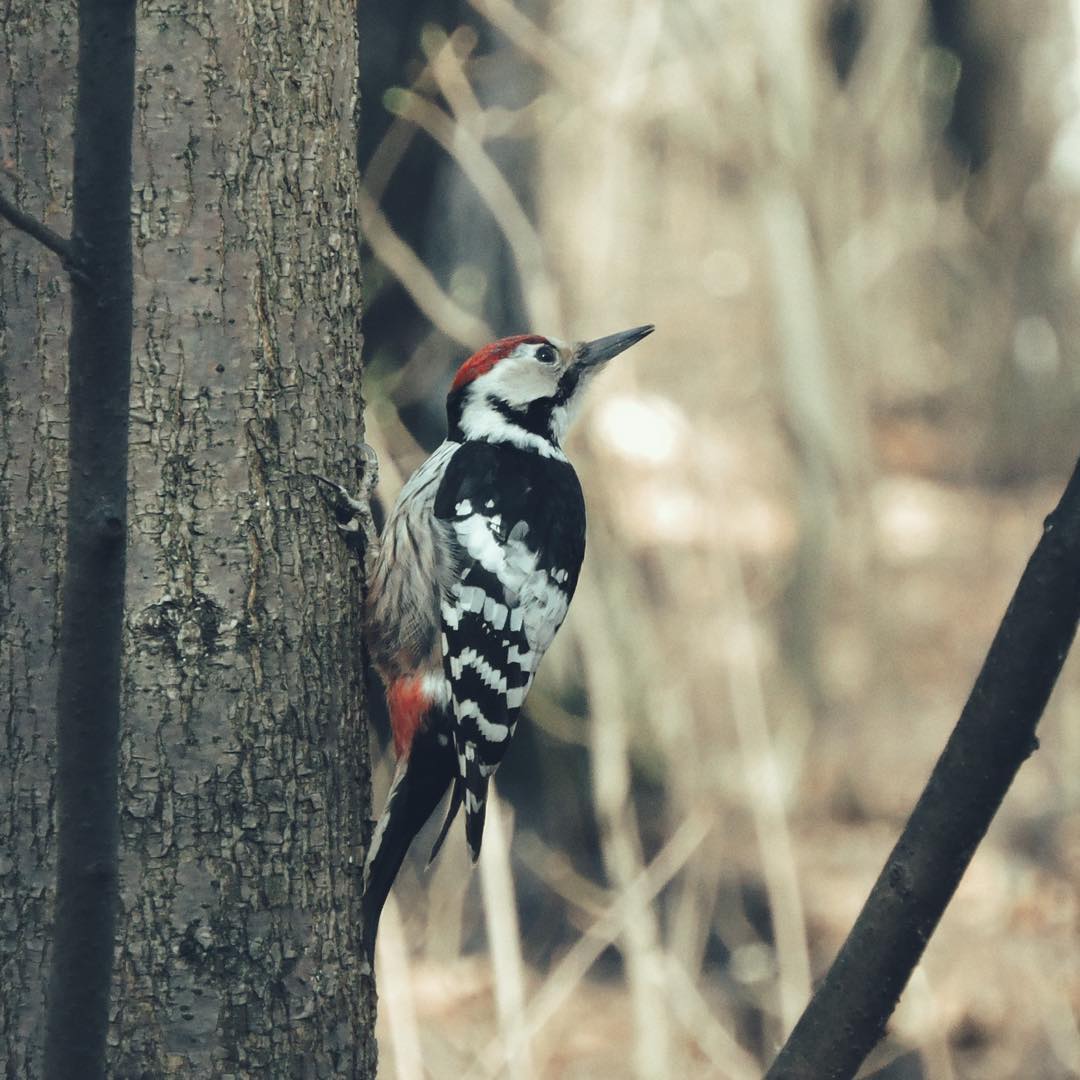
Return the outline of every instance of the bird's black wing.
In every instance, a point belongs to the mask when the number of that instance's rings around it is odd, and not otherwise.
[[[576,475],[564,460],[527,453],[507,445],[477,442],[464,445],[451,461],[436,497],[435,515],[450,524],[457,547],[458,573],[441,603],[443,668],[450,686],[455,750],[459,771],[454,800],[465,804],[467,840],[474,859],[479,855],[488,781],[506,752],[521,707],[540,662],[564,618],[575,587],[584,551],[584,505]]]

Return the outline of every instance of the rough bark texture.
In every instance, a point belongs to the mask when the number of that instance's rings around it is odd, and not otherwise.
[[[56,256],[19,232],[0,224],[0,719],[0,1058],[6,1078],[39,1077],[44,1029],[44,986],[50,958],[46,948],[55,865],[52,776],[56,767],[54,725],[67,458],[66,363],[70,302],[65,274]],[[6,174],[0,180],[24,207],[65,235],[69,228],[72,105],[76,56],[75,5],[18,0],[0,12],[0,160]]]
[[[354,203],[355,9],[343,2],[232,4],[139,4],[134,159],[135,314],[121,771],[121,896],[109,1055],[112,1076],[356,1076],[375,1072],[371,981],[361,975],[356,872],[370,799],[362,691],[357,572],[329,525],[307,471],[347,477],[362,434],[360,388],[360,288]],[[0,322],[4,367],[0,398],[0,947],[0,1048],[8,1076],[39,1077],[53,851],[52,729],[59,541],[63,523],[65,433],[62,374],[69,304],[57,258],[6,228],[0,235]],[[20,204],[66,233],[74,45],[73,6],[16,0],[0,16],[0,138]]]

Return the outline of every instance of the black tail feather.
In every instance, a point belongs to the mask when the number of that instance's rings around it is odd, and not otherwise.
[[[479,858],[486,813],[486,806],[489,777],[481,774],[475,755],[466,757],[466,775],[464,779],[466,823],[466,838],[474,865]]]
[[[430,853],[427,865],[430,866],[436,857],[463,802],[464,785],[459,775],[455,780],[450,800],[444,820]]]
[[[382,909],[412,840],[437,807],[457,770],[454,753],[438,744],[436,737],[428,732],[417,733],[409,757],[399,767],[385,807],[374,832],[365,866],[362,906],[363,944],[369,962],[373,967],[376,935]]]

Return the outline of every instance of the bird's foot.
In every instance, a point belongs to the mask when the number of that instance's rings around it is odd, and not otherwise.
[[[309,475],[320,484],[324,499],[334,516],[337,528],[349,550],[362,557],[375,538],[375,529],[371,511],[371,498],[378,480],[378,459],[374,449],[364,442],[360,447],[357,471],[359,481],[357,494],[353,496],[345,486],[317,473]]]

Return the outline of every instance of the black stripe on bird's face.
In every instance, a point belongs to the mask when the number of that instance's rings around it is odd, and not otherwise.
[[[554,434],[552,421],[554,409],[562,403],[555,396],[535,400],[524,406],[512,406],[507,402],[496,397],[488,396],[487,404],[507,421],[530,433],[545,439],[554,439]]]

